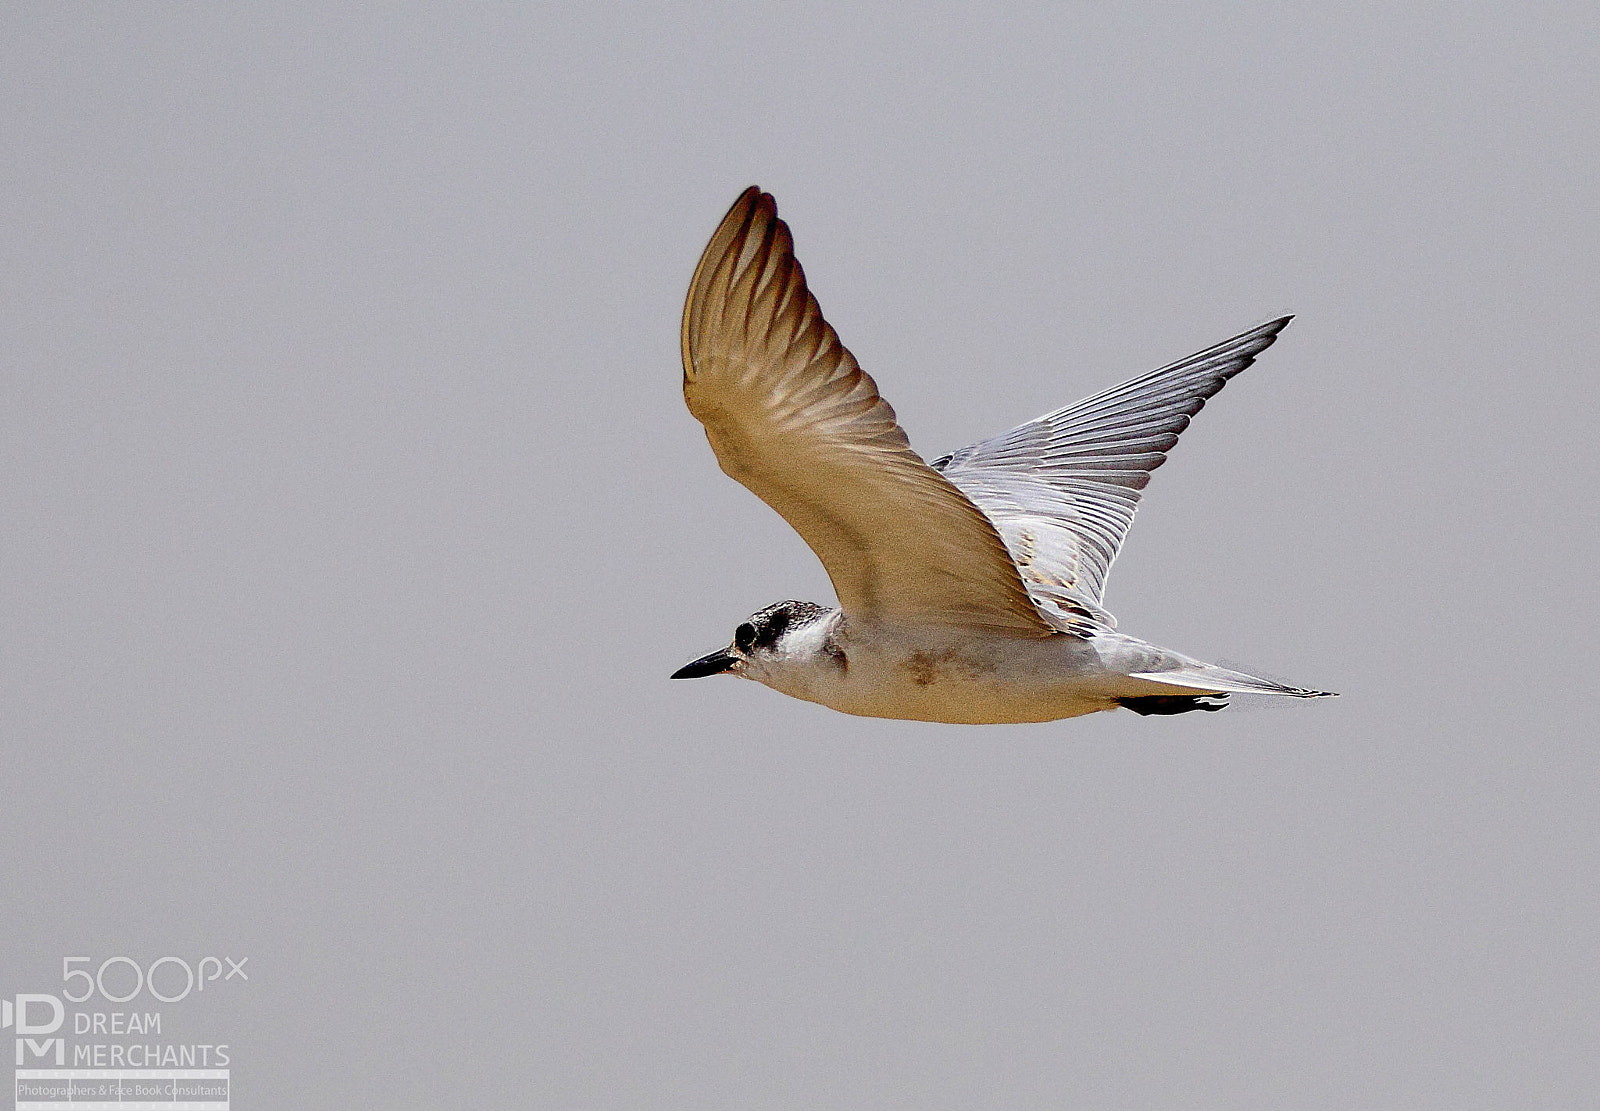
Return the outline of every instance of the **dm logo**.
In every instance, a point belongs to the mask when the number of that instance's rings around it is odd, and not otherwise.
[[[14,1000],[0,1001],[0,1029],[10,1029],[14,1024],[17,1033],[15,1055],[16,1067],[24,1067],[27,1052],[37,1059],[47,1059],[53,1047],[55,1065],[62,1066],[65,1062],[65,1041],[63,1037],[39,1038],[34,1035],[54,1034],[64,1023],[64,1006],[56,996],[48,994],[18,994]],[[48,1022],[30,1021],[30,1007],[48,1007],[53,1014]]]

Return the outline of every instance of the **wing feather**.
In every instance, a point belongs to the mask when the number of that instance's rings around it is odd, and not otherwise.
[[[1203,404],[1270,345],[1291,318],[1282,317],[1167,366],[1136,377],[1089,398],[934,461],[932,465],[983,510],[1001,534],[1036,604],[1052,619],[1058,606],[1088,610],[1106,628],[1115,623],[1100,607],[1107,575],[1129,528],[1145,486]]]
[[[722,469],[779,512],[822,560],[845,612],[857,618],[978,626],[1019,635],[1049,635],[1053,630],[1036,609],[998,532],[981,510],[913,451],[891,408],[823,317],[793,253],[792,239],[770,196],[753,187],[742,194],[709,241],[687,296],[682,336],[685,398],[691,413],[702,422]]]

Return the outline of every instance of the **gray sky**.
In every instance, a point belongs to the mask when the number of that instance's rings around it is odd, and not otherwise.
[[[7,5],[0,14],[0,740],[0,995],[60,991],[62,957],[248,955],[251,976],[167,1009],[172,1041],[229,1041],[237,1107],[851,1108],[1476,1108],[1590,1106],[1600,1095],[1600,974],[1597,970],[1596,469],[1600,15],[1594,5],[1098,5],[898,12],[772,5],[372,7]],[[969,728],[851,719],[737,680],[672,683],[665,676],[774,599],[833,600],[821,567],[781,519],[722,474],[679,392],[677,320],[692,265],[724,209],[751,182],[774,192],[824,311],[932,457],[1290,311],[1300,315],[1276,345],[1205,410],[1153,483],[1106,595],[1123,628],[1148,640],[1345,697],[1161,720],[1117,713],[1039,726]]]

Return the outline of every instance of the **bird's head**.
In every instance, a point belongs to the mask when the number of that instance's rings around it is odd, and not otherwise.
[[[672,679],[689,679],[727,673],[765,682],[770,674],[797,660],[808,659],[824,650],[824,638],[820,635],[822,622],[836,611],[808,602],[790,600],[777,603],[760,610],[738,625],[730,645],[686,664],[672,675]]]

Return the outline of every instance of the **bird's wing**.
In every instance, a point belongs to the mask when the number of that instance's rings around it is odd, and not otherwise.
[[[978,508],[912,450],[891,408],[824,319],[793,254],[791,237],[770,196],[752,187],[739,198],[711,238],[694,275],[686,304],[682,336],[685,398],[691,413],[702,422],[722,469],[779,512],[822,560],[845,612],[860,618],[982,627],[1019,635],[1047,635],[1052,631],[1032,603],[996,529]]]
[[[1052,621],[1079,620],[1086,613],[1102,628],[1114,627],[1114,620],[1100,608],[1106,577],[1129,528],[1145,485],[1203,404],[1268,346],[1292,318],[1283,316],[1201,352],[934,461],[932,465],[981,508],[998,529],[1036,604]]]

